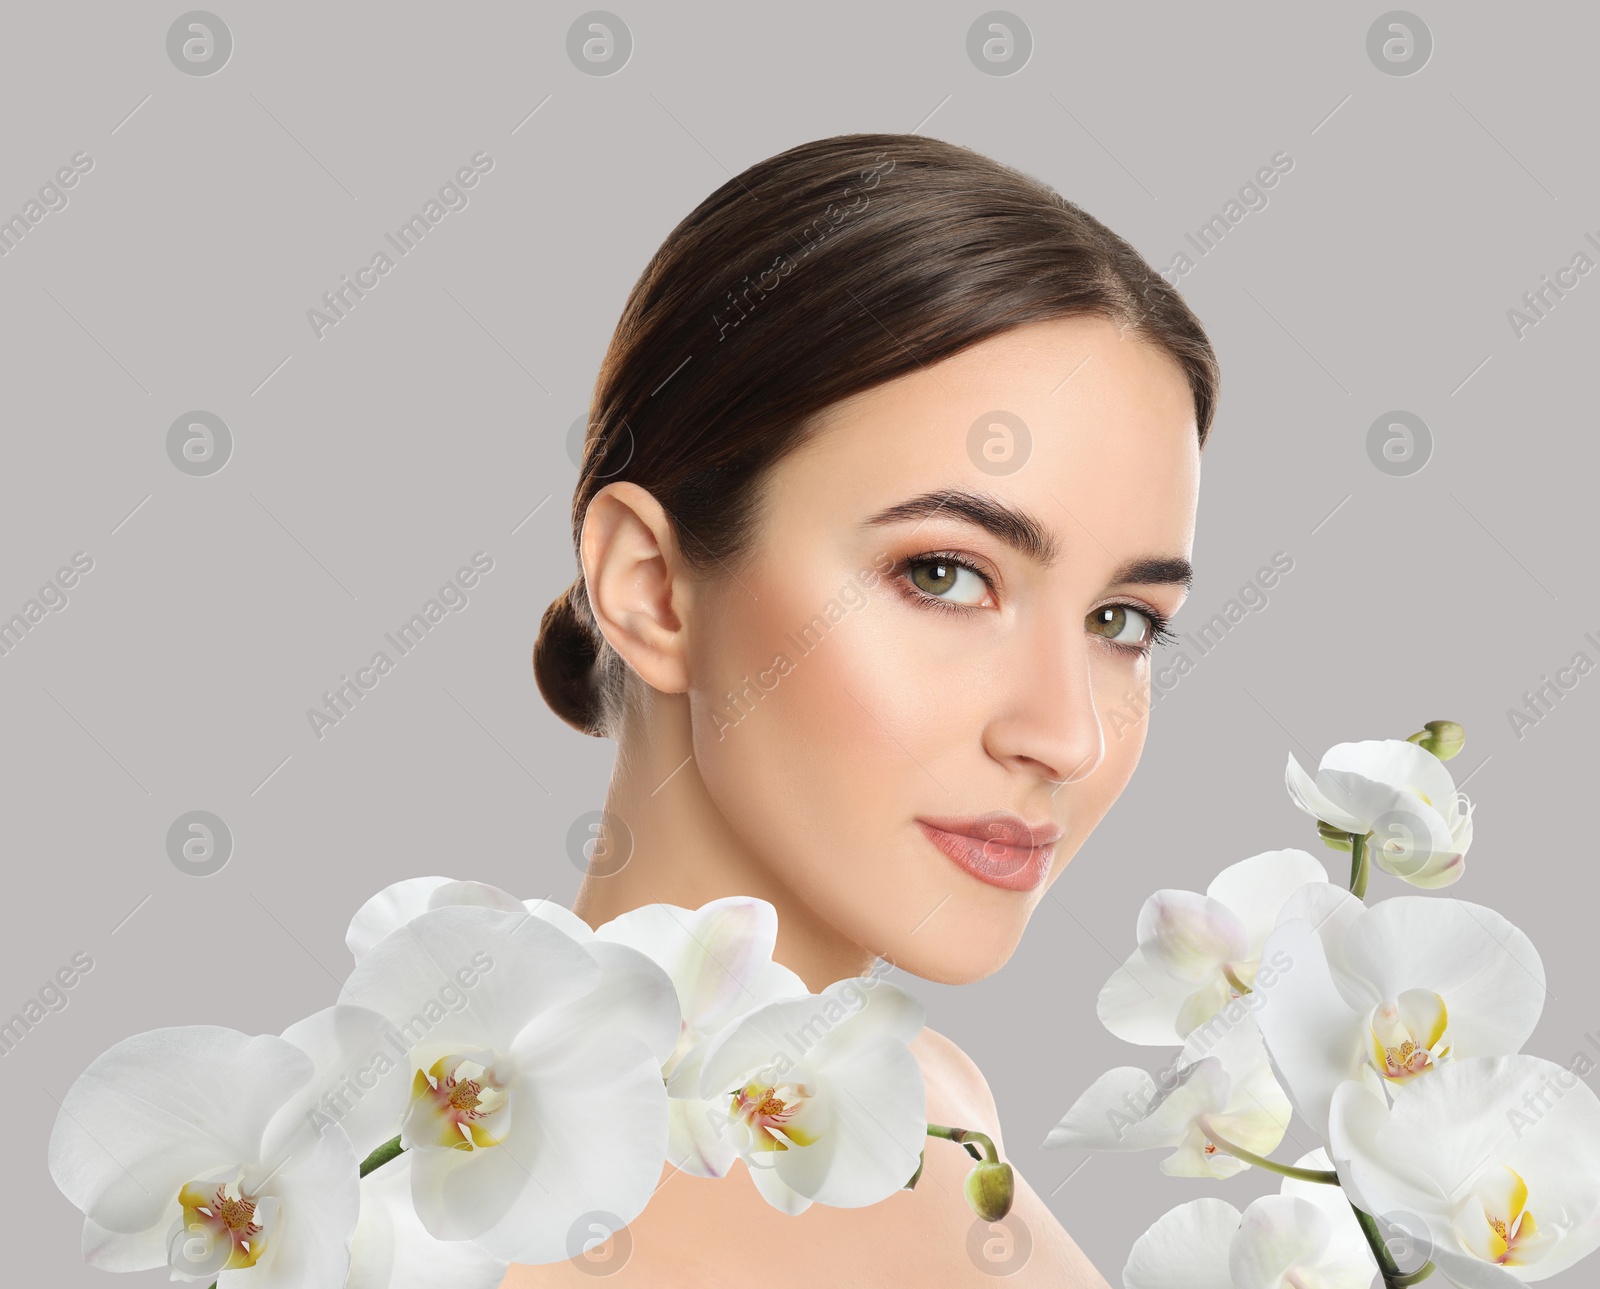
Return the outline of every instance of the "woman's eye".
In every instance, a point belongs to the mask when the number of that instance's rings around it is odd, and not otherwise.
[[[972,569],[948,559],[935,557],[912,561],[907,565],[907,575],[917,589],[932,597],[953,603],[975,606],[981,603],[988,592],[988,586],[982,576]]]
[[[1141,649],[1152,637],[1155,624],[1149,616],[1130,605],[1122,604],[1105,605],[1091,612],[1088,617],[1087,624],[1090,630],[1117,644]]]

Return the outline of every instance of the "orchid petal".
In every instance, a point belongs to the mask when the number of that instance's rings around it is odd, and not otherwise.
[[[406,879],[389,885],[368,899],[353,916],[346,934],[346,944],[357,961],[371,948],[393,930],[428,910],[430,897],[436,889],[450,884],[451,879],[439,875]]]
[[[297,1148],[307,1135],[319,1136],[336,1124],[349,1138],[359,1160],[398,1132],[410,1089],[410,1071],[402,1066],[403,1049],[393,1042],[394,1027],[383,1015],[362,1007],[335,1004],[285,1029],[282,1037],[307,1053],[315,1063],[313,1077],[274,1118],[263,1155],[274,1160]]]
[[[1327,873],[1321,861],[1303,849],[1289,848],[1261,853],[1224,868],[1207,887],[1206,895],[1222,903],[1234,913],[1243,927],[1248,948],[1243,957],[1252,957],[1258,953],[1277,921],[1281,908],[1288,899],[1306,885],[1329,886]]]
[[[1402,896],[1381,901],[1367,910],[1345,939],[1346,971],[1369,981],[1379,1000],[1396,1000],[1404,990],[1421,988],[1442,996],[1448,1007],[1452,1048],[1458,1056],[1509,1054],[1518,1051],[1531,1035],[1541,1015],[1546,991],[1542,959],[1528,937],[1495,909],[1454,899]]]
[[[1245,960],[1250,955],[1246,929],[1237,915],[1221,901],[1189,891],[1166,889],[1154,893],[1142,906],[1137,925],[1138,944],[1148,960],[1175,978],[1197,985],[1213,979],[1227,963]]]
[[[1229,1250],[1242,1216],[1236,1208],[1220,1199],[1204,1198],[1176,1207],[1162,1216],[1135,1242],[1122,1273],[1123,1289],[1235,1289],[1229,1270]]]
[[[1291,752],[1288,756],[1285,783],[1290,796],[1296,806],[1306,813],[1340,830],[1350,833],[1363,833],[1367,830],[1362,820],[1328,797],[1316,780],[1303,769]]]
[[[1190,1029],[1215,1012],[1232,994],[1221,975],[1198,988],[1189,981],[1178,980],[1147,958],[1142,949],[1135,949],[1104,984],[1095,1003],[1098,1017],[1109,1032],[1127,1042],[1150,1046],[1180,1043]]]
[[[345,1289],[431,1289],[445,1283],[453,1289],[497,1289],[505,1277],[509,1264],[466,1241],[439,1241],[427,1232],[411,1204],[411,1152],[405,1153],[370,1174],[360,1182],[360,1215],[351,1246],[351,1270]]]
[[[359,1159],[345,1134],[335,1129],[305,1143],[252,1191],[259,1196],[280,1198],[279,1220],[267,1234],[267,1253],[257,1265],[247,1270],[223,1271],[218,1289],[247,1285],[251,1289],[343,1289],[350,1266],[350,1247],[360,1208]]]
[[[682,1026],[677,995],[672,981],[657,963],[635,948],[597,938],[586,947],[601,969],[600,979],[592,991],[546,1012],[537,1023],[551,1032],[564,1025],[560,1018],[563,1008],[573,1008],[586,1017],[598,1013],[635,1036],[655,1054],[658,1066],[665,1063],[677,1044]],[[566,1026],[570,1039],[554,1041],[584,1042],[581,1022]]]
[[[420,1037],[429,1059],[416,1061],[419,1067],[446,1053],[487,1048],[506,1051],[534,1015],[595,989],[602,971],[587,949],[538,916],[458,906],[432,910],[411,920],[380,941],[360,960],[341,992],[340,1001],[370,1008],[385,1015],[403,1035]]]
[[[302,1050],[275,1036],[252,1037],[218,1026],[190,1026],[159,1029],[124,1039],[94,1060],[66,1093],[50,1139],[49,1169],[62,1193],[98,1225],[119,1234],[138,1235],[169,1216],[178,1190],[190,1181],[257,1158],[271,1116],[312,1076],[313,1062]]]
[[[696,911],[660,902],[629,911],[597,928],[596,936],[628,945],[648,955],[668,972],[679,992],[684,1019],[694,1028],[714,1028],[723,1020],[758,1003],[750,987],[772,955],[777,933],[777,913],[768,901],[743,897],[729,897],[709,902]]]
[[[126,1234],[110,1231],[89,1219],[85,1219],[82,1238],[82,1253],[86,1262],[102,1270],[114,1272],[132,1272],[168,1267],[168,1236],[173,1221],[182,1211],[174,1196],[170,1211],[143,1232]]]
[[[1239,1229],[1230,1247],[1229,1268],[1235,1289],[1280,1289],[1289,1273],[1318,1266],[1323,1260],[1331,1235],[1329,1218],[1319,1207],[1305,1199],[1281,1194],[1262,1196],[1250,1204],[1242,1214]],[[1320,1289],[1343,1289],[1320,1275],[1316,1282]],[[1351,1285],[1351,1289],[1369,1289],[1372,1277],[1369,1273],[1364,1281]]]
[[[567,907],[552,899],[535,898],[522,901],[523,906],[527,911],[559,928],[581,944],[587,944],[595,940],[596,932],[583,920]]]
[[[1355,1010],[1336,986],[1320,938],[1309,922],[1297,919],[1281,923],[1268,940],[1267,954],[1285,956],[1293,966],[1276,978],[1271,989],[1261,991],[1254,1016],[1277,1076],[1294,1108],[1320,1138],[1326,1136],[1330,1104],[1338,1085],[1357,1075],[1365,1059],[1366,1026],[1363,1015]]]
[[[776,1170],[783,1181],[804,1197],[832,1207],[855,1208],[875,1204],[897,1193],[916,1170],[927,1135],[926,1093],[920,1062],[900,1038],[882,1034],[874,1043],[857,1042],[843,1058],[831,1053],[817,1077],[826,1080],[819,1099],[826,1112],[826,1132],[813,1144],[780,1152]]]

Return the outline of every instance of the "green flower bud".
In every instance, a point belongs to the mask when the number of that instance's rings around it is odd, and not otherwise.
[[[1408,736],[1407,741],[1414,743],[1433,753],[1440,761],[1447,761],[1457,755],[1464,747],[1465,735],[1463,727],[1453,721],[1433,720],[1426,723],[1423,730]]]
[[[970,1205],[979,1218],[991,1222],[1001,1221],[1009,1212],[1015,1199],[1014,1171],[1009,1163],[985,1161],[975,1164],[965,1179],[964,1190]]]

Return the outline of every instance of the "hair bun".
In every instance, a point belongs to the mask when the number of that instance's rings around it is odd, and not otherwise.
[[[550,604],[543,615],[533,653],[533,666],[537,685],[548,706],[566,723],[581,732],[598,737],[603,736],[594,666],[598,656],[598,645],[592,630],[579,616],[573,597],[584,589],[581,576]]]

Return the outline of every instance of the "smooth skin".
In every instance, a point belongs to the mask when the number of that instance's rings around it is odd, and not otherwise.
[[[593,926],[647,902],[694,907],[728,894],[766,898],[779,912],[776,956],[813,990],[868,971],[879,956],[910,975],[950,984],[982,979],[1006,964],[1036,906],[1125,787],[1144,748],[1154,627],[1186,598],[1201,462],[1192,396],[1179,365],[1134,329],[1086,316],[1024,325],[834,406],[810,441],[775,466],[762,495],[760,535],[749,558],[705,581],[686,572],[673,523],[647,491],[626,481],[607,485],[589,505],[581,545],[584,574],[600,628],[636,674],[605,808],[626,822],[629,840],[607,835],[609,876],[586,876],[573,910]],[[858,1211],[815,1206],[793,1218],[765,1205],[740,1163],[722,1180],[665,1172],[656,1197],[628,1229],[632,1248],[611,1285],[814,1285],[821,1271],[837,1286],[993,1285],[966,1251],[974,1218],[960,1189],[969,1158],[956,1143],[930,1139],[919,1187]],[[990,886],[959,867],[920,832],[917,816],[976,816],[1001,809],[1063,830],[1043,885],[1025,892]],[[926,1028],[913,1044],[927,1080],[929,1121],[979,1129],[1002,1141],[993,1100],[978,1066],[949,1040]],[[1027,1226],[1033,1249],[1011,1285],[1106,1285],[1041,1199],[1021,1179],[1012,1219]],[[884,509],[934,491],[971,493],[1029,516],[1055,557],[1026,552],[946,504],[934,514],[869,524]],[[594,1282],[594,1275],[565,1263],[511,1270],[505,1289]],[[1032,442],[1025,455],[990,426],[997,409],[1021,418]],[[1005,1256],[1007,1236],[996,1227],[982,1256]]]

